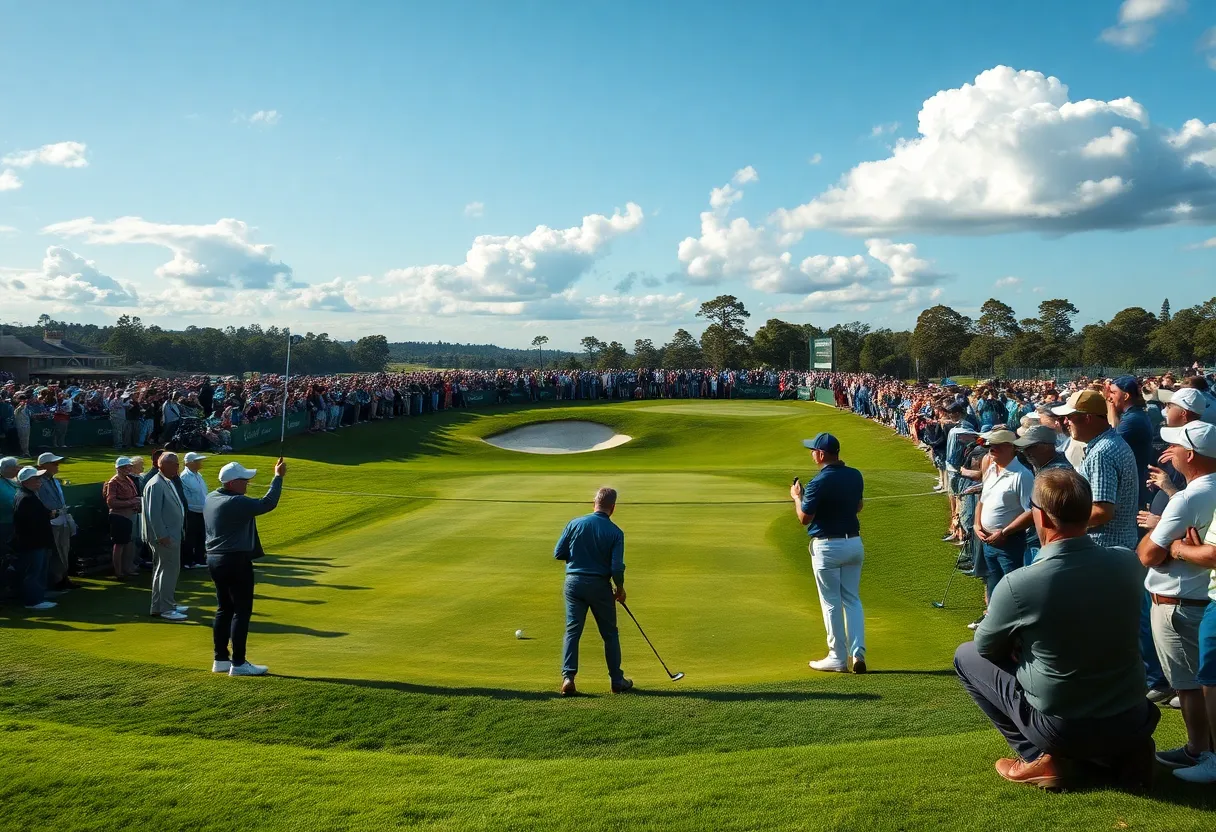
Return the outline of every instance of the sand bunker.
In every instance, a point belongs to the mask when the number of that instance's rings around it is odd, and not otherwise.
[[[505,450],[537,454],[571,454],[605,450],[617,447],[631,440],[630,436],[616,433],[612,428],[601,424],[583,421],[555,421],[544,423],[534,424],[510,430],[484,439],[489,444]]]

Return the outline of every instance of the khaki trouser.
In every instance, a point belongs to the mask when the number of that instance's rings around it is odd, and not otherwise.
[[[154,541],[150,544],[153,551],[153,575],[152,579],[151,614],[155,615],[167,612],[172,612],[176,610],[175,590],[180,570],[180,539],[171,539],[171,543],[166,546]]]
[[[68,577],[70,560],[71,529],[68,524],[51,526],[55,546],[53,551],[47,552],[47,575],[48,587],[53,587]]]

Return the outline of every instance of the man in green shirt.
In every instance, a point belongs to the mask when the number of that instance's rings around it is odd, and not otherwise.
[[[1018,758],[997,761],[997,772],[1007,780],[1050,788],[1060,787],[1066,761],[1097,764],[1125,787],[1146,788],[1151,781],[1154,747],[1151,737],[1161,714],[1145,697],[1146,679],[1139,646],[1140,606],[1145,571],[1134,553],[1124,547],[1098,547],[1087,534],[1093,498],[1089,483],[1071,469],[1044,470],[1036,480],[1031,504],[1035,526],[1043,546],[1033,564],[1005,576],[992,593],[987,616],[976,632],[974,641],[959,646],[954,665],[964,687],[1009,743]]]

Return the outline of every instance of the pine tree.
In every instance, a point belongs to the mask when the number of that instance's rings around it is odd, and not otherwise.
[[[1171,319],[1171,314],[1170,303],[1167,297],[1163,302],[1159,318],[1160,322],[1163,324],[1169,323]]]

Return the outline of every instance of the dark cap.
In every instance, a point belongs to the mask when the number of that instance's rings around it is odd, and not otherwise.
[[[1123,392],[1133,396],[1139,395],[1141,391],[1140,385],[1136,377],[1131,375],[1123,375],[1112,380],[1110,383]]]
[[[837,438],[829,433],[823,432],[810,439],[803,440],[804,447],[813,450],[817,450],[832,454],[838,454],[840,451],[840,444]]]

